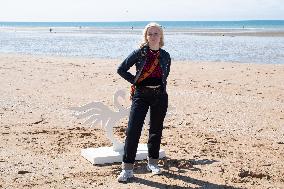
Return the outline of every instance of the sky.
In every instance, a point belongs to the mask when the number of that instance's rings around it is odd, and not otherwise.
[[[75,22],[80,21],[92,22],[101,21],[196,21],[225,20],[284,20],[284,0],[144,0],[140,1],[130,0],[0,0],[0,21],[26,21],[30,22],[35,21],[71,21]]]

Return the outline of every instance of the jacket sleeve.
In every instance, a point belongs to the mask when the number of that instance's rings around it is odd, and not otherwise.
[[[171,62],[171,58],[169,54],[168,53],[168,58],[167,62],[168,60],[167,67],[167,74],[166,76],[167,78],[170,72]]]
[[[139,49],[134,51],[118,66],[117,72],[120,76],[132,84],[134,83],[135,76],[128,71],[138,60],[139,56]]]

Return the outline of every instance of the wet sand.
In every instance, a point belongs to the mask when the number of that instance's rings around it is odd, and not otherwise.
[[[120,163],[95,166],[80,156],[80,148],[110,146],[111,144],[100,127],[90,127],[73,118],[68,107],[81,105],[94,101],[100,101],[114,110],[112,96],[116,90],[121,89],[129,90],[130,85],[116,74],[116,69],[121,60],[70,58],[0,54],[0,122],[1,128],[0,151],[0,188],[284,188],[284,180],[284,65],[239,63],[183,62],[173,61],[170,75],[168,79],[168,89],[170,105],[176,108],[172,115],[165,120],[162,143],[162,147],[166,152],[166,158],[162,159],[159,163],[164,172],[161,176],[153,176],[146,171],[146,161],[138,161],[135,166],[135,178],[126,184],[117,183],[116,178],[120,171]],[[115,130],[115,135],[123,141],[127,120],[122,119]],[[140,140],[142,144],[147,141],[147,133],[146,128]],[[127,108],[130,104],[130,100],[119,100]]]
[[[270,29],[272,30],[266,29],[249,29],[243,28],[245,29],[189,29],[185,30],[179,29],[181,30],[169,30],[168,34],[185,34],[192,35],[211,36],[229,36],[234,37],[241,36],[260,37],[283,37],[284,35],[284,30],[278,29]]]
[[[183,35],[185,34],[190,35],[213,36],[230,36],[235,37],[239,36],[270,37],[284,37],[284,29],[272,29],[250,28],[215,28],[217,29],[210,28],[196,29],[192,28],[178,29],[166,28],[165,35]],[[77,27],[35,27],[37,28],[29,27],[0,27],[0,31],[8,32],[32,32],[51,33],[49,32],[56,33],[76,33],[99,34],[134,34],[141,35],[142,28],[133,28],[135,29],[127,28],[118,28],[112,27],[108,28],[92,27],[81,27],[83,28]],[[49,30],[52,29],[52,31]]]

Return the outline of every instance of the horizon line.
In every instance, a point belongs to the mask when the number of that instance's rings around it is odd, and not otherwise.
[[[250,19],[246,20],[246,19],[244,20],[151,20],[153,21],[147,20],[127,21],[0,21],[2,23],[8,22],[23,23],[75,23],[73,22],[82,23],[98,23],[102,22],[107,23],[111,23],[115,22],[120,23],[140,22],[237,22],[254,21],[284,21],[284,19]]]

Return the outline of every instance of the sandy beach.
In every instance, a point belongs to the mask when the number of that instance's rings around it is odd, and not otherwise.
[[[106,137],[103,129],[96,127],[91,128],[72,117],[69,107],[80,106],[95,101],[99,101],[114,109],[113,96],[114,92],[119,89],[129,90],[130,85],[116,73],[116,69],[121,60],[103,59],[69,58],[4,54],[0,54],[0,124],[1,128],[0,149],[0,188],[138,188],[279,188],[284,188],[284,64],[265,64],[210,62],[183,62],[173,61],[168,83],[169,104],[176,108],[172,115],[165,120],[162,143],[162,147],[166,152],[166,158],[160,160],[159,164],[163,170],[163,174],[159,176],[152,176],[146,169],[146,161],[140,161],[135,164],[135,178],[126,184],[117,183],[116,178],[120,171],[120,163],[101,165],[93,165],[79,155],[82,148],[107,146],[112,145]],[[122,119],[115,131],[116,135],[123,141],[127,119]],[[147,141],[147,129],[139,142],[143,143]],[[129,98],[120,101],[127,108],[130,104]]]

